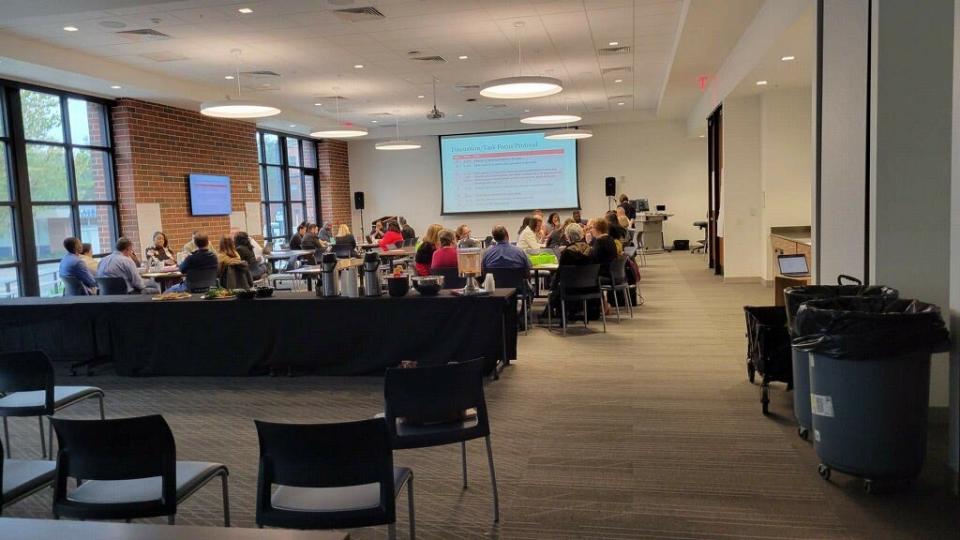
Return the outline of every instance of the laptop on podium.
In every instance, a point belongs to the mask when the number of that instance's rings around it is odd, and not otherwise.
[[[809,270],[806,257],[802,254],[786,254],[782,255],[778,255],[778,265],[780,274],[787,277],[801,278],[810,276]]]

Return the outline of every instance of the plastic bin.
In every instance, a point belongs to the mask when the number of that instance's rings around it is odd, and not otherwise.
[[[794,347],[810,353],[810,385],[814,447],[821,460],[818,473],[828,480],[832,469],[863,478],[868,493],[881,485],[893,485],[910,481],[918,475],[926,456],[927,416],[931,353],[949,349],[949,336],[937,306],[913,300],[897,300],[879,297],[839,298],[807,301],[798,309],[796,325],[801,336],[794,340]]]
[[[869,296],[896,299],[899,293],[896,289],[880,286],[864,286],[858,279],[842,275],[837,278],[838,285],[822,285],[791,287],[784,289],[784,299],[791,338],[799,337],[795,325],[797,312],[802,304],[810,300],[828,298]],[[793,347],[792,354],[793,391],[794,412],[798,425],[798,435],[806,441],[811,425],[811,412],[808,353]],[[844,286],[844,280],[853,283]]]

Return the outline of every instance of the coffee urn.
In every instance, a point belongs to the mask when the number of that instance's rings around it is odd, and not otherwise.
[[[364,296],[371,297],[381,296],[381,281],[379,272],[380,260],[379,255],[375,252],[369,252],[365,254],[363,262],[364,280]]]
[[[341,270],[339,274],[340,282],[340,291],[342,296],[352,298],[359,298],[358,271],[357,267],[351,265]]]
[[[317,295],[325,297],[334,297],[339,296],[339,286],[337,271],[337,258],[335,253],[323,253],[321,260],[321,276],[322,286],[317,287]]]

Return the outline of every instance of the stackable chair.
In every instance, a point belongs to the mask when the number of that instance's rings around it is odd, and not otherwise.
[[[463,488],[467,489],[466,441],[482,438],[485,440],[492,487],[494,521],[499,523],[499,502],[488,415],[483,388],[482,359],[436,366],[411,368],[391,368],[386,370],[384,381],[385,409],[384,415],[394,449],[414,449],[461,443]]]
[[[387,525],[389,538],[396,538],[396,500],[405,484],[407,489],[410,537],[415,539],[415,524],[413,474],[409,468],[394,466],[390,441],[384,419],[379,418],[354,422],[323,424],[286,424],[255,421],[259,438],[260,452],[256,507],[256,524],[261,528],[265,526],[301,529],[337,529]]]
[[[563,336],[567,335],[566,312],[566,301],[575,302],[580,300],[583,304],[583,316],[584,328],[588,327],[587,301],[602,299],[602,292],[599,281],[599,272],[601,264],[597,263],[585,265],[561,265],[557,272],[557,287],[559,287]],[[606,321],[602,306],[600,311],[603,324],[603,331],[606,332]],[[552,309],[548,309],[548,327],[552,329]]]
[[[193,270],[188,272],[185,277],[186,286],[186,290],[193,293],[202,293],[206,292],[210,289],[218,286],[218,275],[219,269],[217,265],[213,267]]]
[[[0,515],[3,508],[13,504],[35,493],[52,484],[55,472],[55,462],[47,460],[22,460],[4,459],[3,445],[0,443],[0,484],[3,488],[0,492]]]
[[[431,269],[431,274],[443,276],[443,289],[457,289],[465,287],[466,283],[466,278],[459,275],[458,268],[438,268],[434,269]]]
[[[607,293],[608,303],[611,295],[617,312],[617,322],[620,323],[620,308],[617,293],[622,291],[629,312],[630,318],[633,318],[632,302],[630,300],[629,295],[630,289],[634,287],[628,282],[626,275],[626,255],[622,254],[610,263],[609,269],[610,273],[610,278],[600,277],[601,290]]]
[[[88,296],[90,293],[80,280],[71,276],[61,276],[60,278],[64,285],[64,291],[63,296]]]
[[[127,283],[123,278],[117,277],[97,277],[96,279],[99,295],[124,295],[128,294]]]
[[[8,425],[8,417],[37,417],[43,457],[48,455],[44,435],[43,416],[50,418],[58,411],[87,399],[95,398],[99,400],[100,419],[104,418],[103,390],[93,386],[65,386],[55,385],[54,369],[47,355],[41,351],[0,353],[0,391],[3,395],[0,399],[0,415],[3,419],[4,440],[8,459],[11,455]],[[52,425],[50,431],[50,454],[52,458]]]
[[[53,422],[59,441],[54,487],[53,510],[55,518],[126,520],[167,515],[169,524],[174,524],[178,505],[215,478],[221,477],[224,526],[230,527],[227,467],[221,463],[177,461],[174,437],[162,415],[106,420],[69,420],[54,418]],[[67,488],[68,477],[83,483],[71,490]]]

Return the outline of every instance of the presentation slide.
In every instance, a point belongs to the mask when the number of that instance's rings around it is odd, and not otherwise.
[[[231,211],[231,195],[230,178],[226,176],[221,176],[201,174],[189,174],[191,209],[192,215],[197,216],[230,215]]]
[[[576,140],[549,140],[544,138],[545,131],[514,132],[448,136],[440,137],[442,188],[442,213],[447,214],[575,208],[579,207]]]

